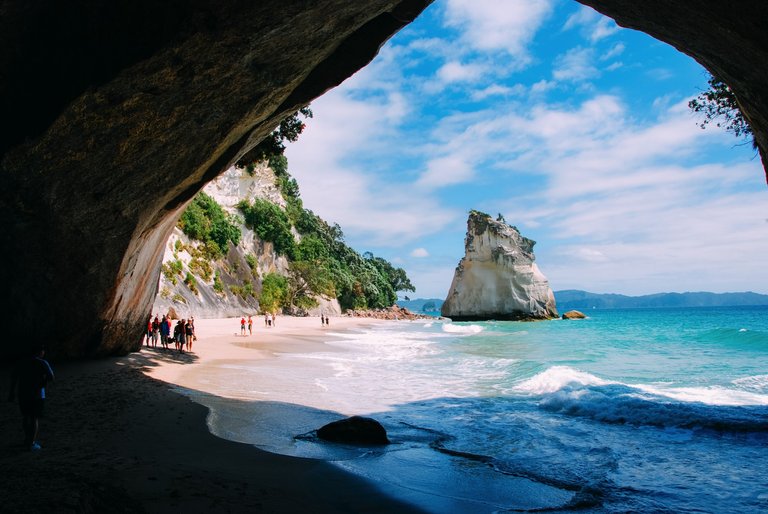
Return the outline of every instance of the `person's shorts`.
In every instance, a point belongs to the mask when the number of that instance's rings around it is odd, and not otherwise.
[[[24,400],[20,400],[19,403],[20,410],[23,416],[30,417],[34,417],[39,418],[43,416],[44,407],[45,399],[36,398],[34,399]]]

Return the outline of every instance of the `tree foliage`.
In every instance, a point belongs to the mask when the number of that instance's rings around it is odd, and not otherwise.
[[[302,308],[308,308],[317,306],[316,295],[321,294],[331,297],[336,297],[335,285],[329,269],[321,263],[316,261],[293,261],[289,271],[288,280],[287,303],[290,306],[294,306]]]
[[[272,312],[276,312],[286,305],[286,301],[288,292],[288,280],[284,276],[274,273],[270,273],[264,276],[262,283],[262,289],[258,300],[261,309],[263,313]]]
[[[236,206],[243,214],[246,226],[254,230],[260,239],[272,242],[277,253],[292,258],[294,257],[296,243],[291,230],[291,223],[286,213],[277,205],[266,200],[256,199],[253,204],[244,199]]]
[[[730,87],[717,77],[711,75],[708,81],[709,89],[703,92],[687,104],[693,112],[704,115],[699,125],[703,129],[711,123],[732,133],[737,137],[741,137],[751,141],[753,146],[755,145],[752,129],[741,111],[736,98]]]
[[[238,221],[225,212],[219,204],[210,196],[201,191],[194,199],[181,216],[178,225],[187,236],[205,243],[208,251],[216,256],[225,253],[230,240],[236,246],[239,242],[242,234],[236,223]]]
[[[302,119],[308,119],[313,117],[312,110],[308,107],[303,107],[280,122],[277,128],[266,137],[257,145],[238,161],[238,167],[245,167],[254,162],[270,160],[276,156],[282,156],[285,149],[284,141],[295,142],[306,126]]]

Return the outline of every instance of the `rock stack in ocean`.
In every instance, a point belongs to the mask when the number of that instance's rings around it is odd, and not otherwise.
[[[517,229],[500,220],[493,220],[489,215],[476,211],[471,211],[467,222],[468,226],[465,243],[465,255],[458,264],[448,295],[441,309],[441,314],[456,321],[499,320],[522,320],[549,319],[558,317],[554,295],[545,276],[541,273],[534,261],[533,247],[536,242],[522,236]]]

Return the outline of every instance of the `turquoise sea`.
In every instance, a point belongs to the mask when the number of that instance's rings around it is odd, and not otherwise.
[[[733,513],[768,512],[768,307],[598,310],[588,312],[588,319],[570,321],[453,323],[446,321],[393,322],[350,333],[328,333],[329,351],[285,356],[295,369],[305,370],[302,380],[291,376],[281,387],[285,394],[275,402],[233,403],[199,400],[212,407],[209,424],[214,433],[281,453],[326,459],[378,483],[384,490],[434,513],[548,511],[611,512],[690,512]],[[384,449],[358,449],[320,443],[310,437],[293,438],[319,423],[342,415],[367,414],[383,422],[394,443]],[[237,371],[239,378],[263,372],[258,365]],[[292,393],[291,379],[301,382]],[[314,395],[320,402],[304,401]]]

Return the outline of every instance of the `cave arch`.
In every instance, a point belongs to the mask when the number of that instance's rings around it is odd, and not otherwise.
[[[0,70],[0,164],[4,186],[0,195],[1,243],[0,280],[7,290],[0,307],[6,316],[7,336],[0,353],[6,357],[18,351],[24,338],[43,337],[58,357],[100,356],[126,353],[137,348],[159,277],[163,245],[186,203],[208,182],[262,138],[285,116],[339,83],[369,62],[389,37],[415,18],[432,0],[291,1],[180,0],[170,3],[128,0],[66,4],[49,0],[33,3],[11,0],[0,3]],[[768,169],[768,76],[762,63],[768,62],[768,36],[760,25],[768,16],[768,5],[759,0],[745,0],[736,4],[709,0],[687,2],[616,0],[578,0],[628,27],[645,32],[691,56],[732,87],[753,129],[764,167]]]

